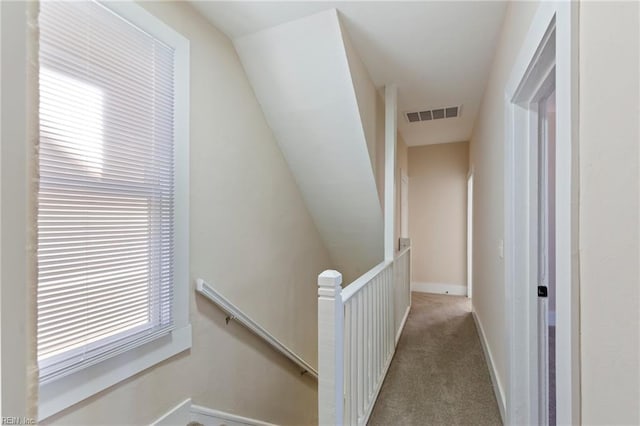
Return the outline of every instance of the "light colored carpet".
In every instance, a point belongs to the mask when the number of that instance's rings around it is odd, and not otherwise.
[[[470,300],[465,297],[412,293],[412,308],[388,373],[368,424],[389,426],[396,425],[502,425],[491,382],[481,345],[470,310]]]

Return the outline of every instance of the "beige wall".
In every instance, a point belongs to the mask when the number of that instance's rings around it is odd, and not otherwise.
[[[190,252],[191,286],[197,277],[204,278],[271,332],[313,365],[317,365],[317,274],[331,266],[328,255],[254,95],[231,42],[185,3],[143,3],[144,7],[191,40]],[[299,369],[236,323],[226,325],[221,311],[190,291],[193,348],[48,420],[68,424],[147,424],[189,396],[197,404],[279,424],[315,424],[317,420],[317,382],[307,376],[300,376]]]
[[[464,142],[412,147],[408,149],[409,195],[409,234],[412,245],[412,283],[426,283],[466,285],[466,181],[469,164],[469,144]]]
[[[474,128],[470,144],[471,166],[474,170],[473,233],[473,308],[483,326],[488,344],[497,370],[498,379],[502,388],[506,389],[506,331],[504,304],[504,263],[499,257],[499,243],[504,237],[504,126],[504,93],[507,80],[538,6],[538,2],[511,2],[508,6],[501,34],[480,109]]]
[[[580,8],[580,258],[582,417],[583,424],[640,424],[640,290],[639,207],[640,85],[640,12],[638,3],[582,2]]]

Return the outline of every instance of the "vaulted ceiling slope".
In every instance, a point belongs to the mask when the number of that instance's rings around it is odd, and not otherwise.
[[[375,110],[361,113],[338,16],[336,10],[330,10],[236,38],[235,46],[262,108],[335,265],[343,274],[345,284],[350,282],[380,262],[383,256],[383,220],[370,153],[366,134],[374,138],[376,126],[363,124],[375,119]],[[369,96],[376,97],[376,87],[370,82]]]
[[[360,1],[346,2],[284,1],[266,2],[193,2],[195,7],[215,25],[233,39],[333,8],[338,9],[343,24],[376,86],[380,88],[386,84],[395,83],[398,87],[398,125],[405,141],[411,146],[469,140],[484,90],[506,7],[506,1],[435,1],[413,2],[390,1],[376,2]],[[461,105],[461,117],[410,123],[406,120],[405,113]]]

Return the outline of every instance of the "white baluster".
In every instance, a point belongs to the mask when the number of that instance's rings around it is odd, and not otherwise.
[[[352,299],[348,302],[352,312],[351,319],[352,350],[350,360],[350,373],[351,393],[346,395],[350,401],[349,424],[353,425],[357,425],[358,415],[358,353],[358,321],[359,311],[357,303]]]
[[[375,388],[377,381],[378,359],[379,345],[380,343],[378,337],[378,328],[380,321],[378,305],[379,299],[378,290],[379,284],[379,280],[375,279],[372,284],[373,303],[372,304],[373,331],[372,338],[374,342],[373,346],[372,357],[373,357],[372,368],[373,388]]]
[[[367,314],[366,325],[367,347],[366,370],[366,394],[367,407],[371,398],[372,384],[372,354],[373,350],[372,327],[373,318],[372,305],[372,288],[370,284],[366,288],[366,298]]]

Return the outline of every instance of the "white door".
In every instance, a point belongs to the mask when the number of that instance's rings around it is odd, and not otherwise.
[[[542,97],[539,102],[538,115],[539,131],[537,155],[538,171],[538,268],[537,292],[538,296],[537,316],[538,332],[538,350],[539,418],[542,425],[556,425],[555,406],[555,256],[555,138],[556,128],[555,89],[553,85]]]

